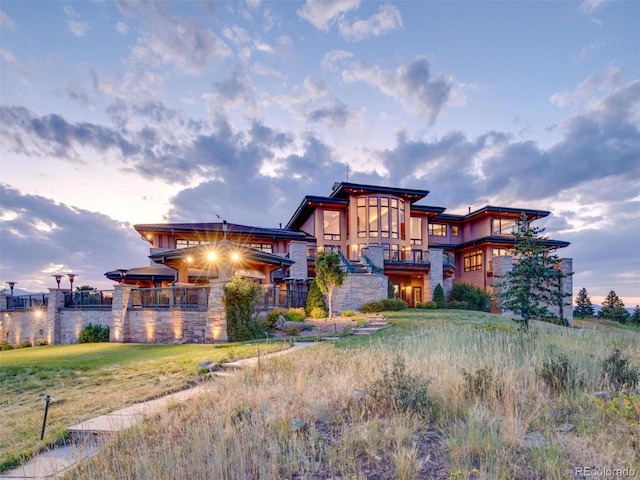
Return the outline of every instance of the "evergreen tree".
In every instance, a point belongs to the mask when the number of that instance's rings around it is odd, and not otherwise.
[[[640,326],[640,305],[636,305],[633,313],[631,317],[631,323]]]
[[[595,311],[587,292],[586,288],[583,287],[578,293],[578,295],[575,300],[576,304],[576,308],[574,310],[574,316],[580,318],[591,317],[594,315]]]
[[[316,272],[315,280],[322,293],[326,295],[329,314],[329,319],[333,317],[332,302],[333,291],[337,287],[342,286],[347,274],[343,269],[338,255],[331,252],[323,251],[318,253],[315,264]]]
[[[443,288],[439,283],[434,290],[433,296],[433,300],[436,304],[436,308],[441,309],[446,309],[446,301]]]
[[[306,301],[305,310],[305,314],[308,316],[312,316],[313,309],[319,308],[326,313],[327,309],[325,303],[323,295],[315,279],[314,279],[310,285]]]
[[[522,319],[524,330],[528,329],[530,318],[549,316],[548,305],[557,305],[561,307],[565,304],[564,295],[558,287],[563,278],[568,276],[555,268],[561,260],[557,255],[551,253],[551,248],[545,245],[546,237],[541,236],[544,229],[528,226],[527,216],[523,213],[518,223],[518,229],[514,232],[515,240],[514,254],[515,260],[512,270],[501,276],[500,280],[495,286],[503,310],[509,310],[519,315]]]
[[[623,302],[618,296],[615,291],[611,290],[603,302],[599,317],[619,322],[625,324],[630,318],[630,313],[627,311]]]

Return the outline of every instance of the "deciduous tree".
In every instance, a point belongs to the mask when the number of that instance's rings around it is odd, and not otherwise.
[[[343,269],[340,260],[340,258],[337,254],[330,252],[323,251],[318,253],[315,264],[316,274],[315,280],[322,293],[327,296],[327,304],[329,312],[329,318],[331,319],[333,315],[332,304],[332,299],[333,293],[336,287],[342,287],[347,274]]]

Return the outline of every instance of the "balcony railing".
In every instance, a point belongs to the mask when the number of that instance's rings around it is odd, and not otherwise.
[[[81,290],[73,292],[64,292],[64,304],[65,308],[111,308],[113,301],[113,290]]]
[[[270,286],[263,286],[259,302],[256,308],[260,311],[269,310],[277,307],[282,308],[297,308],[305,306],[308,292],[305,290],[288,289],[284,290]]]
[[[46,308],[48,304],[48,294],[30,294],[32,295],[6,296],[6,310],[14,311],[21,310],[28,310],[37,308],[39,309]]]
[[[181,309],[204,310],[208,309],[208,300],[210,287],[206,286],[191,286],[189,287],[172,287],[146,288],[134,289],[131,293],[131,308],[136,309],[142,309],[146,308],[155,309],[176,308]]]
[[[430,262],[429,250],[406,250],[400,251],[384,250],[384,258],[385,262],[396,263],[404,263],[427,264],[431,263]]]

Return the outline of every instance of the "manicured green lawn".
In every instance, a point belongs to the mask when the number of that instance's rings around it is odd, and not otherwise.
[[[255,355],[258,347],[262,354],[284,348],[282,341],[250,345],[242,344],[220,345],[149,345],[100,343],[90,344],[44,346],[0,352],[0,457],[0,472],[20,463],[46,446],[63,438],[66,428],[79,422],[131,404],[160,396],[189,387],[196,379],[197,364],[204,360],[221,362]],[[46,394],[52,397],[44,441],[39,441]]]

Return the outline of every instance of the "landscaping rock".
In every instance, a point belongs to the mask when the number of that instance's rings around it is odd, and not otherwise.
[[[574,425],[567,422],[566,422],[559,427],[559,430],[564,433],[567,433],[573,430],[575,427]]]
[[[198,363],[197,368],[208,368],[213,362],[209,360],[205,360]]]
[[[594,392],[592,395],[592,397],[603,400],[607,400],[609,399],[609,395],[608,392],[604,391],[597,391],[599,392]]]
[[[285,316],[279,315],[276,322],[274,326],[274,328],[281,330],[285,329],[284,328],[284,324],[287,323]]]

